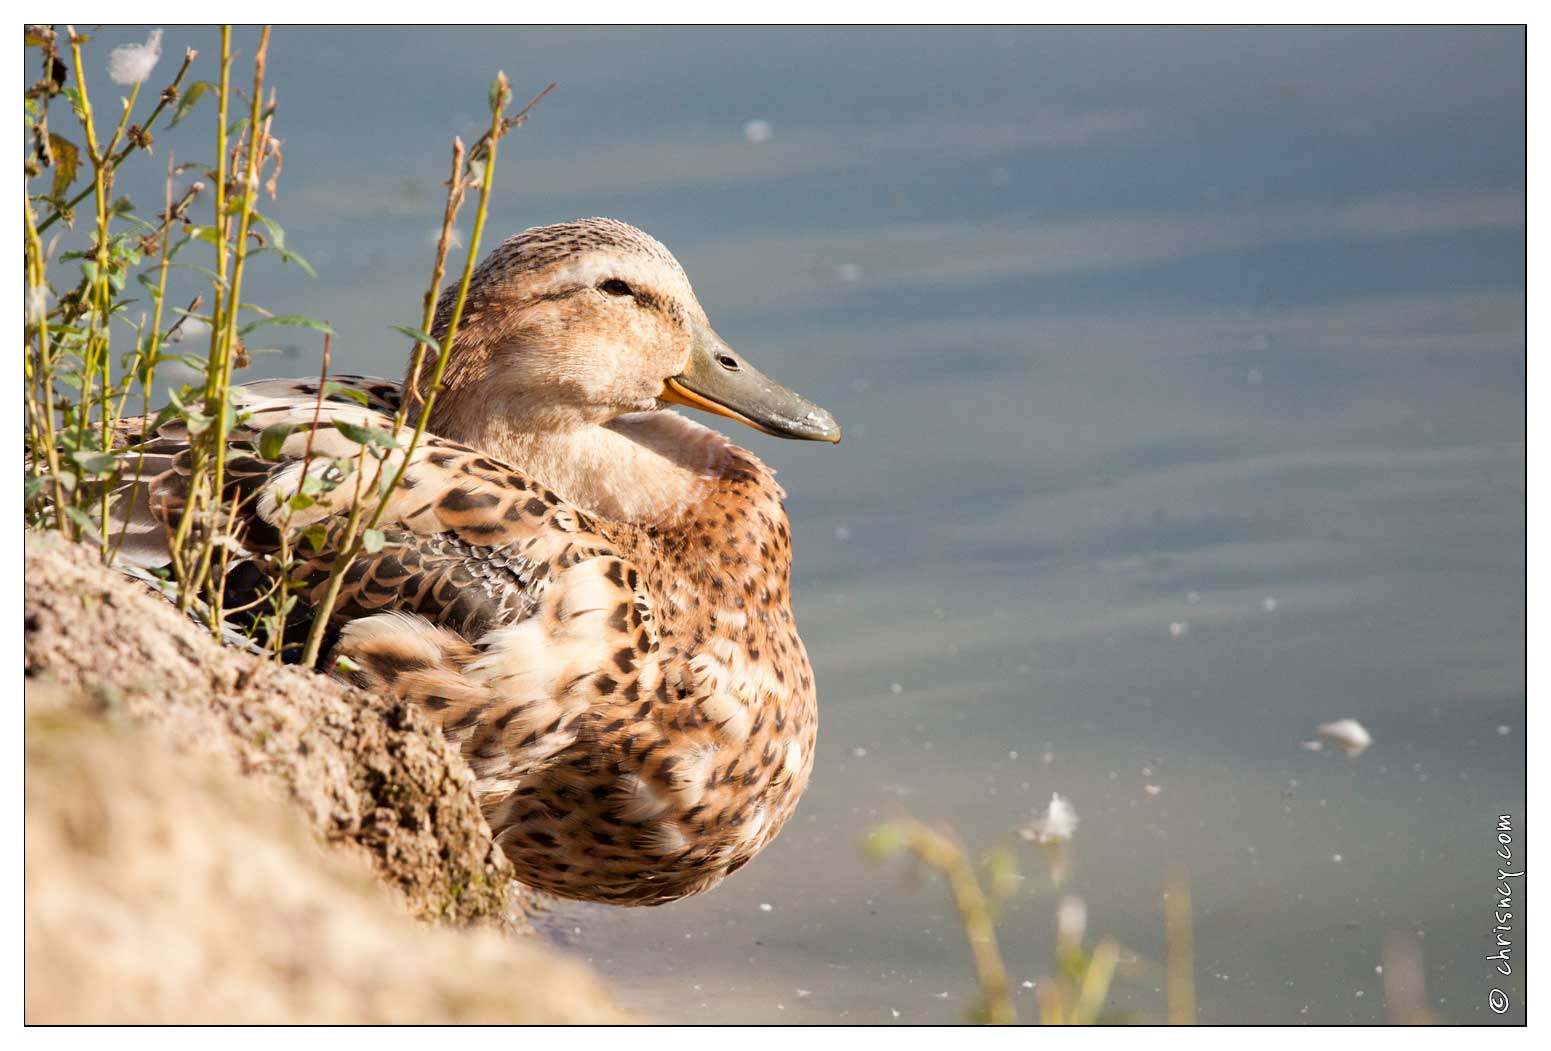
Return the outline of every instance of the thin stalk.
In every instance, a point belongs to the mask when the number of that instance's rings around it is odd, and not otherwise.
[[[363,548],[366,530],[375,529],[386,509],[390,497],[397,489],[416,449],[424,435],[463,313],[473,272],[478,260],[478,251],[488,213],[499,140],[505,132],[516,125],[503,121],[502,112],[511,91],[504,73],[499,73],[492,96],[490,129],[483,141],[485,166],[480,189],[480,198],[461,281],[447,327],[441,338],[441,350],[423,399],[413,434],[386,489],[382,489],[364,530],[357,536],[353,530],[359,519],[359,487],[352,508],[346,535],[347,551],[332,565],[322,601],[315,606],[314,617],[302,659],[303,666],[315,667],[323,637],[341,588],[344,575]],[[450,195],[459,191],[456,184],[448,190]],[[380,476],[382,460],[378,460],[378,472]]]
[[[1191,902],[1189,884],[1183,873],[1175,873],[1168,882],[1164,900],[1167,953],[1166,970],[1166,991],[1168,1023],[1172,1025],[1194,1025],[1196,1020],[1193,972],[1194,965]]]
[[[996,937],[993,904],[983,888],[968,853],[954,837],[934,829],[914,818],[905,817],[880,828],[875,834],[876,849],[884,856],[902,848],[945,876],[968,944],[981,990],[984,1019],[991,1024],[1018,1024],[1018,1018],[1009,979]]]
[[[293,563],[290,545],[290,532],[294,509],[287,499],[280,529],[280,587],[273,635],[276,658],[283,658],[285,629],[288,618],[285,608],[290,592]],[[321,408],[326,395],[331,355],[331,334],[324,333],[322,357],[312,423],[307,433],[300,478],[305,479],[309,476],[313,455],[314,440],[321,417]]]
[[[65,496],[60,476],[57,435],[55,431],[54,366],[46,311],[41,311],[37,321],[38,345],[38,365],[35,381],[41,391],[44,403],[36,425],[41,432],[38,441],[48,465],[54,497],[56,529],[66,531]],[[30,199],[24,199],[28,309],[47,286],[45,282],[46,262]]]
[[[143,394],[142,415],[149,418],[156,365],[164,338],[161,330],[169,265],[169,251],[172,217],[175,211],[172,198],[173,162],[169,155],[167,176],[164,190],[166,207],[160,232],[159,263],[157,289],[150,329],[150,338],[143,353],[148,356],[144,363],[145,371],[141,381]],[[142,435],[133,481],[129,489],[128,502],[122,518],[126,528],[121,531],[109,557],[110,563],[116,559],[128,534],[127,526],[133,514],[144,472],[145,458],[144,444],[147,436]],[[119,406],[118,414],[121,418],[132,385],[126,381],[124,397]]]
[[[217,299],[217,326],[213,326],[213,337],[220,347],[219,404],[216,417],[212,490],[218,494],[223,492],[227,445],[229,396],[232,368],[232,348],[236,341],[242,282],[247,256],[247,241],[257,195],[258,173],[267,144],[267,135],[260,121],[267,50],[271,28],[268,24],[262,28],[254,62],[255,71],[240,203],[231,275],[223,315],[219,295]],[[218,639],[221,631],[223,588],[217,586],[210,595],[212,615],[211,629]],[[230,27],[223,27],[223,61],[229,48]],[[206,542],[214,543],[218,529],[214,525]],[[225,277],[226,269],[223,260],[219,270]],[[224,234],[220,240],[224,249]]]
[[[94,178],[92,185],[96,216],[95,270],[92,285],[92,320],[82,367],[82,390],[77,432],[77,449],[85,449],[93,402],[93,384],[100,369],[102,387],[101,440],[104,451],[111,447],[111,378],[109,318],[111,311],[111,291],[108,278],[109,242],[106,160],[108,153],[99,149],[95,128],[94,114],[85,77],[80,38],[71,27],[67,27],[81,108],[80,118]],[[108,558],[107,524],[111,485],[101,485],[101,526],[97,532],[101,558]],[[128,114],[127,108],[118,125],[121,130]]]
[[[445,263],[450,250],[451,234],[463,201],[465,185],[462,179],[465,151],[461,138],[455,137],[452,149],[452,169],[448,184],[449,190],[444,209],[444,219],[438,239],[432,277],[423,301],[423,310],[420,330],[429,334],[434,323],[436,303],[445,271]],[[394,422],[396,431],[402,427],[412,405],[419,397],[419,383],[421,370],[428,345],[422,340],[417,340],[412,351],[412,363]]]
[[[227,119],[230,88],[231,46],[231,26],[222,25],[220,44],[216,157],[217,166],[214,195],[214,229],[216,234],[217,276],[213,283],[213,322],[220,319],[227,277],[227,233],[229,222],[226,212],[227,173]],[[199,588],[207,572],[215,523],[213,518],[198,551],[194,552],[196,573],[191,579],[185,575],[187,553],[180,553],[190,534],[195,516],[199,513],[203,491],[209,483],[208,462],[212,453],[208,424],[206,433],[192,443],[189,497],[175,535],[174,548],[174,567],[180,583],[179,608],[186,613],[193,592]],[[226,369],[220,358],[220,325],[212,322],[209,355],[207,359],[204,410],[216,427],[215,448],[224,444],[225,393],[219,382]],[[220,490],[216,489],[210,498],[217,517],[220,509]]]

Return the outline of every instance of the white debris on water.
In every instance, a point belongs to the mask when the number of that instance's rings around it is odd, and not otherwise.
[[[1183,637],[1190,631],[1190,623],[1187,621],[1172,621],[1169,625],[1169,631],[1171,638],[1178,639]]]
[[[842,283],[853,284],[862,280],[864,273],[862,266],[853,262],[846,262],[835,265],[834,269],[836,276]]]
[[[773,136],[773,128],[769,122],[761,119],[755,119],[745,122],[742,128],[742,135],[747,142],[758,145],[769,141]]]
[[[1273,596],[1267,596],[1262,599],[1261,606],[1266,613],[1271,613],[1276,611],[1279,606],[1279,601]]]
[[[834,529],[834,536],[837,541],[845,541],[851,538],[852,532],[849,526],[841,524]]]
[[[891,693],[896,696],[900,695],[904,692],[904,688],[902,684],[894,681],[889,688]]]
[[[762,912],[768,913],[773,911],[773,905],[769,903],[761,903],[758,909]]]
[[[1355,758],[1372,745],[1373,739],[1365,727],[1355,719],[1346,718],[1321,725],[1316,729],[1316,733],[1321,742],[1342,751],[1346,756]]]

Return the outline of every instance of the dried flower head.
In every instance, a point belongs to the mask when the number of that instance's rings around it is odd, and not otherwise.
[[[1062,843],[1070,840],[1079,822],[1078,816],[1068,800],[1057,793],[1052,796],[1045,813],[1031,821],[1019,830],[1019,836],[1028,841],[1043,844]]]
[[[111,52],[108,67],[110,77],[114,83],[124,86],[138,85],[146,80],[154,70],[160,58],[163,30],[159,28],[151,31],[145,44],[122,45]]]

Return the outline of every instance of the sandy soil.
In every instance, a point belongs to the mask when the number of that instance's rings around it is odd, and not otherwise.
[[[467,1021],[546,1022],[623,1020],[598,982],[581,967],[526,937],[525,899],[473,801],[468,769],[418,713],[409,707],[218,644],[148,588],[99,567],[93,553],[50,538],[28,537],[26,567],[26,838],[27,1016],[29,1021]]]

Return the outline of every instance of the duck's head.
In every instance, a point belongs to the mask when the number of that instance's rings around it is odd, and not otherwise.
[[[712,329],[681,266],[663,245],[635,227],[610,219],[595,218],[530,229],[503,242],[475,270],[444,378],[432,429],[455,438],[473,414],[506,416],[515,427],[556,430],[603,425],[620,416],[680,404],[726,416],[778,437],[839,442],[841,428],[828,412],[758,371]],[[441,296],[434,335],[444,336],[456,296],[455,286]]]

